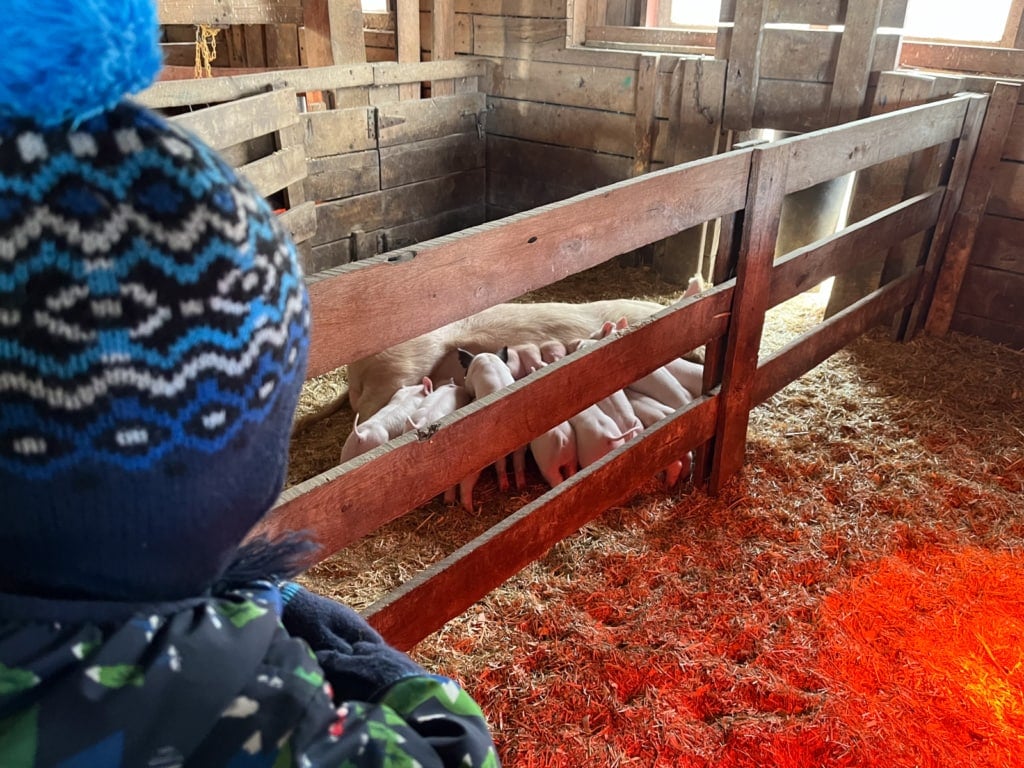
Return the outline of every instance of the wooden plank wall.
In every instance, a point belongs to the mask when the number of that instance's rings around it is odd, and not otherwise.
[[[1024,233],[1024,96],[1024,79],[1019,68],[1009,65],[1024,55],[1022,49],[998,49],[969,46],[914,44],[903,60],[929,69],[901,76],[934,79],[936,94],[948,93],[958,89],[993,93],[993,109],[1006,104],[1002,124],[992,127],[1000,148],[987,162],[983,157],[972,171],[973,196],[966,202],[952,236],[925,329],[940,336],[951,329],[1024,350],[1024,256],[1020,247]]]
[[[1024,350],[1024,261],[1019,244],[1024,234],[1024,97],[1019,96],[1024,77],[1006,78],[999,63],[1006,57],[992,55],[992,48],[977,53],[972,47],[916,45],[909,55],[911,61],[949,67],[942,69],[885,72],[881,76],[872,109],[874,113],[936,100],[964,90],[995,95],[989,111],[1005,110],[1005,117],[993,114],[986,118],[1003,122],[991,126],[998,151],[987,163],[982,157],[970,173],[971,197],[965,199],[943,255],[936,293],[924,328],[941,336],[952,329]],[[860,174],[855,187],[850,216],[855,220],[891,203],[909,183],[920,189],[930,181],[920,171],[928,168],[928,157],[917,157],[918,174],[906,174],[912,158],[906,158]],[[911,244],[905,243],[866,259],[853,271],[836,277],[828,314],[848,306],[898,272]],[[1006,56],[1016,56],[1022,51],[1004,49]],[[995,71],[991,74],[977,74],[987,66]],[[934,157],[930,158],[933,175],[937,170]]]
[[[287,186],[292,198],[310,202],[303,210],[303,232],[309,233],[301,248],[304,270],[309,274],[468,227],[485,221],[485,144],[483,130],[485,95],[477,88],[480,77],[489,78],[490,61],[466,59],[406,65],[383,63],[296,70],[200,80],[157,83],[139,96],[142,103],[167,112],[200,106],[180,118],[190,124],[202,121],[210,135],[219,131],[215,118],[223,111],[266,98],[267,88],[290,88],[292,102],[276,101],[264,113],[251,112],[252,125],[288,115],[289,145],[301,145],[301,179],[290,178]],[[225,149],[230,162],[240,166],[282,148],[268,139],[246,136],[243,143]],[[453,82],[453,96],[399,101],[399,86],[424,80]],[[330,95],[317,111],[300,112],[295,94],[309,95],[313,92]],[[288,156],[289,169],[296,170],[299,156],[297,147]]]
[[[734,28],[721,28],[715,55],[730,62],[724,125],[733,131],[760,128],[802,132],[866,116],[877,73],[894,68],[899,47],[899,34],[883,30],[902,27],[907,0],[865,0],[850,3],[840,0],[743,0],[723,3],[722,23],[735,23]],[[792,29],[782,25],[812,25],[811,29]]]
[[[419,245],[414,260],[380,256],[322,273],[309,280],[313,319],[309,376],[314,376],[605,261],[645,243],[742,210],[741,247],[721,263],[721,280],[711,289],[673,305],[618,338],[608,338],[584,353],[571,355],[439,421],[286,490],[260,531],[316,530],[325,557],[434,496],[572,414],[690,349],[724,350],[722,370],[706,367],[703,396],[531,503],[369,608],[370,619],[398,648],[410,647],[605,509],[623,499],[683,451],[712,447],[711,472],[696,478],[716,489],[742,465],[748,411],[871,327],[913,307],[928,289],[924,263],[761,359],[759,345],[765,311],[855,263],[864,250],[947,227],[960,188],[940,186],[897,203],[823,241],[775,258],[773,232],[784,195],[930,147],[956,143],[965,148],[952,163],[951,183],[961,183],[974,152],[971,140],[987,96],[960,96],[940,103],[908,109],[750,149],[738,150],[625,180],[565,201]],[[381,311],[369,316],[352,295],[373,295]],[[399,475],[406,480],[380,493],[379,478]],[[601,227],[611,216],[623,223],[618,227]],[[551,253],[561,254],[553,275]]]

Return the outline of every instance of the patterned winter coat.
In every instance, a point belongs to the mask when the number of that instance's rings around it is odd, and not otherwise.
[[[351,610],[289,584],[284,591],[291,607],[283,608],[280,590],[262,581],[250,588],[169,604],[131,606],[115,603],[58,601],[0,594],[0,765],[9,768],[60,766],[64,768],[248,768],[400,766],[499,766],[481,709],[455,681],[429,674],[389,646]],[[318,627],[309,643],[291,636],[282,624],[293,619],[299,628]]]

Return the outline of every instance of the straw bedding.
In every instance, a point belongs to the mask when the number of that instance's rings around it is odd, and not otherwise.
[[[1015,766],[1024,745],[1024,354],[968,337],[923,338],[901,345],[877,328],[753,410],[745,470],[715,498],[689,486],[668,494],[652,478],[628,504],[609,510],[413,650],[424,666],[459,678],[481,704],[493,727],[504,762],[510,766]],[[303,579],[312,587],[361,608],[545,491],[536,472],[522,495],[502,497],[486,474],[477,489],[484,508],[476,516],[432,502],[313,568]],[[539,300],[588,300],[622,295],[670,301],[680,293],[643,269],[600,268],[530,297]],[[293,442],[292,483],[333,466],[352,417],[345,407],[299,432]],[[812,291],[769,313],[763,353],[779,347],[820,318],[824,295]],[[342,372],[308,384],[301,409],[314,414],[344,389]]]

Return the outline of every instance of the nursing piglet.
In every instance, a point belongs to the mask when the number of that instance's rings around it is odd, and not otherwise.
[[[560,341],[556,340],[550,340],[540,344],[539,346],[542,362],[546,364],[551,364],[565,357],[567,353],[566,345]]]
[[[422,403],[426,397],[433,389],[431,380],[425,376],[419,384],[400,387],[392,396],[388,403],[362,424],[358,423],[358,414],[352,431],[342,448],[340,459],[341,463],[364,453],[404,433],[407,428],[407,419]]]
[[[542,475],[552,488],[576,473],[578,466],[577,446],[575,434],[569,422],[564,421],[531,441],[530,446],[534,459]]]
[[[540,347],[536,344],[528,343],[507,347],[507,365],[516,381],[541,368],[544,364]]]
[[[626,388],[625,393],[635,413],[645,428],[673,414],[675,409],[648,396]],[[692,466],[692,453],[687,453],[684,457],[672,463],[663,470],[664,481],[667,487],[673,487],[684,473],[689,476]]]
[[[637,434],[643,430],[645,426],[637,416],[624,391],[620,389],[595,404],[614,421],[619,431],[623,433],[632,433]],[[598,343],[595,339],[585,339],[578,342],[577,350],[583,350]]]
[[[595,462],[641,431],[636,429],[624,433],[620,431],[614,421],[595,404],[590,406],[569,419],[576,437],[578,459],[580,467],[585,467]]]
[[[463,349],[459,349],[459,357],[465,369],[465,388],[469,395],[478,399],[515,383],[512,374],[506,362],[507,352],[504,347],[498,354],[490,353],[482,353],[475,355]],[[476,472],[463,480],[460,484],[460,496],[463,507],[468,511],[472,511],[472,492],[481,472]],[[525,483],[525,459],[526,445],[513,453],[513,465],[517,488],[521,488]],[[501,456],[494,464],[500,490],[507,492],[509,485],[506,468],[506,456]]]
[[[419,430],[431,425],[457,410],[470,402],[470,396],[464,387],[456,384],[453,380],[448,383],[434,388],[419,407],[411,415],[408,420],[412,429]],[[444,497],[444,503],[454,503],[457,498],[458,485],[445,490]]]

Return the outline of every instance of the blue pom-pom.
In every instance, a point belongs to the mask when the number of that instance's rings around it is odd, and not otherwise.
[[[78,122],[113,106],[126,95],[143,89],[153,82],[162,65],[155,0],[6,0],[4,18],[0,24],[0,50],[3,54],[3,73],[0,77],[0,117],[30,117],[45,128],[70,120]]]

